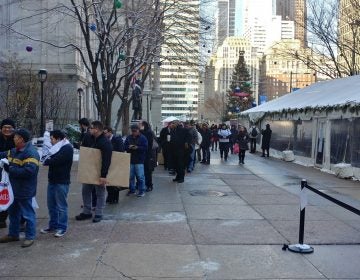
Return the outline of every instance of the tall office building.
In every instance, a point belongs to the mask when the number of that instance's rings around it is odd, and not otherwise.
[[[235,34],[235,24],[236,6],[236,0],[229,0],[229,34],[228,36],[234,36]]]
[[[360,19],[359,3],[358,1],[340,0],[339,5],[339,17],[338,21],[339,39],[338,56],[338,60],[342,68],[341,72],[345,75],[355,75],[360,73],[360,57],[359,53],[360,45],[360,40],[359,36],[360,28],[359,17]]]
[[[229,2],[226,0],[219,0],[218,2],[217,15],[217,45],[220,46],[228,35],[229,33]]]
[[[272,21],[272,14],[273,4],[272,0],[244,0],[244,17],[243,21],[244,29],[244,34],[247,39],[251,42],[252,47],[255,47],[260,52],[264,51],[268,41],[267,37],[271,34],[272,30],[268,31],[269,27]]]
[[[244,19],[245,3],[248,0],[217,0],[217,21],[216,25],[217,35],[217,46],[220,46],[224,41],[226,37],[235,36],[243,36],[245,31],[244,22],[243,17]],[[273,0],[271,1],[277,1]]]
[[[301,40],[300,41],[303,47],[307,47],[307,30],[306,32],[307,26],[306,28],[307,22],[307,13],[306,0],[295,0],[295,20],[294,18],[295,24],[295,39]]]
[[[306,0],[276,0],[276,15],[281,15],[283,20],[290,20],[295,22],[295,39],[299,39],[303,47],[307,47],[307,36],[306,31],[307,17],[307,13]]]
[[[305,49],[301,46],[301,42],[296,39],[292,39],[288,40],[282,40],[272,47],[266,50],[266,51],[262,56],[260,62],[260,83],[259,94],[267,96],[268,101],[278,98],[294,90],[305,87],[315,82],[316,82],[316,76],[310,68],[308,68],[307,64],[294,58],[292,55],[287,55],[286,51],[290,49],[302,52],[310,51],[309,49]]]
[[[161,53],[162,57],[167,57],[166,61],[161,65],[160,72],[160,88],[163,96],[161,109],[163,118],[173,116],[191,119],[198,119],[199,83],[199,60],[200,56],[199,51],[199,0],[180,0],[177,5],[181,11],[176,11],[168,10],[165,15],[166,19],[164,24],[169,27],[169,31],[165,35],[165,43],[162,47]],[[184,5],[182,10],[180,5]],[[172,15],[176,12],[176,16]]]
[[[295,0],[276,0],[276,15],[277,15],[281,16],[283,20],[287,20],[286,19],[290,20],[294,20],[295,4]]]

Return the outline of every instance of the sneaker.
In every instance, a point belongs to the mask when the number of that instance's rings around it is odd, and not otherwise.
[[[54,233],[55,231],[55,229],[47,228],[43,228],[45,229],[41,229],[40,232],[40,233],[45,234]]]
[[[56,237],[61,237],[65,235],[66,231],[61,229],[58,230],[57,229],[54,235]]]
[[[84,220],[90,219],[92,218],[92,214],[89,214],[81,213],[74,218],[79,221]]]
[[[138,197],[144,197],[145,196],[145,192],[142,191],[138,193],[137,196]]]
[[[127,196],[129,196],[135,194],[135,191],[133,191],[129,190],[127,194]]]
[[[33,245],[34,244],[34,240],[24,240],[24,241],[21,246],[23,248],[29,247]]]
[[[153,186],[150,186],[146,188],[146,192],[151,192],[153,190]]]
[[[7,235],[0,238],[0,243],[7,243],[12,242],[19,241],[19,238],[17,237]]]
[[[102,215],[95,215],[92,221],[93,223],[97,223],[101,221],[102,219]]]

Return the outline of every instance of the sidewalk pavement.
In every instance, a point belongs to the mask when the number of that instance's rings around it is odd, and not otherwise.
[[[257,154],[247,154],[244,165],[238,165],[237,156],[231,155],[227,162],[222,162],[214,151],[210,165],[197,164],[195,171],[187,175],[183,184],[172,183],[171,177],[160,165],[154,173],[154,191],[141,198],[125,196],[126,191],[121,192],[119,204],[107,206],[105,220],[94,225],[91,221],[75,221],[74,216],[81,212],[81,185],[76,182],[77,163],[73,168],[73,176],[69,200],[70,226],[67,234],[62,238],[39,234],[35,244],[30,248],[22,249],[19,242],[0,245],[0,279],[139,279],[143,280],[162,279],[182,280],[197,279],[360,279],[360,217],[347,211],[316,195],[309,193],[309,204],[306,209],[305,242],[315,248],[314,254],[302,255],[280,250],[283,244],[292,244],[298,241],[300,179],[308,179],[308,184],[360,209],[360,183],[342,180],[313,168],[305,167],[271,158],[262,158]],[[40,206],[38,213],[38,230],[47,225],[46,191],[47,168],[41,168],[37,198]],[[0,230],[2,236],[7,230]]]

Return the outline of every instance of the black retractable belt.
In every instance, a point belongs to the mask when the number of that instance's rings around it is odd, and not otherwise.
[[[282,248],[284,250],[288,249],[289,251],[297,253],[307,254],[311,253],[315,250],[314,249],[308,245],[304,244],[304,236],[305,214],[305,207],[302,209],[300,209],[300,215],[299,238],[299,243],[297,244],[290,245],[284,244]],[[304,178],[301,182],[301,191],[305,188],[311,191],[332,202],[360,216],[360,210],[353,207],[320,191],[308,185],[306,180]]]

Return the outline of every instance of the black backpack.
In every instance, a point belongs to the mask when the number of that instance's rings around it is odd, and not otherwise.
[[[253,127],[251,132],[251,136],[254,137],[256,137],[258,134],[256,127]]]

